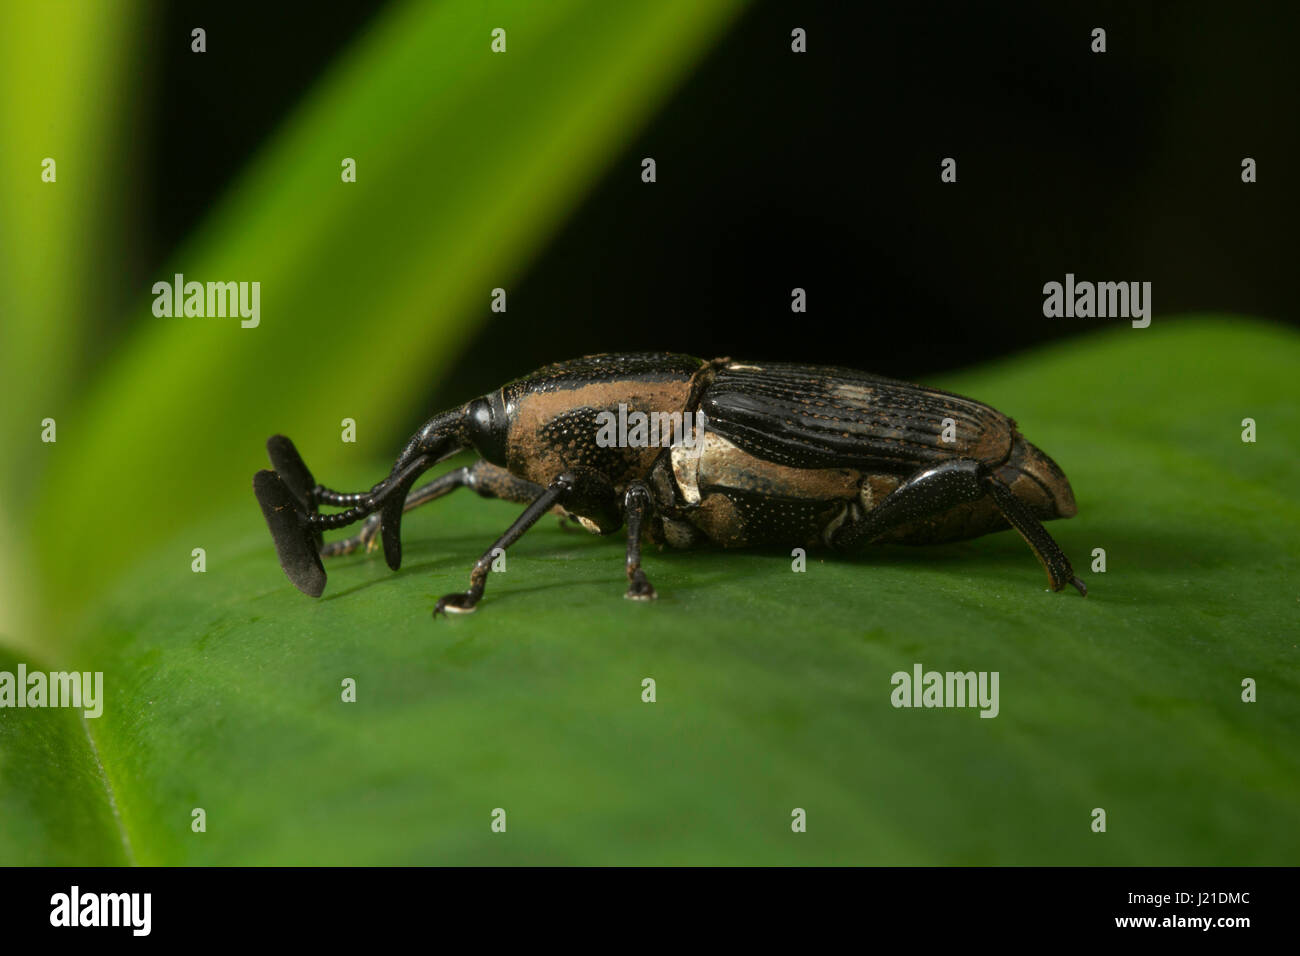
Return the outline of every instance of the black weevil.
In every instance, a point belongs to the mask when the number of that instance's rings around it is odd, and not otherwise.
[[[947,392],[837,367],[699,359],[674,353],[601,354],[551,365],[426,422],[407,443],[388,477],[364,493],[340,493],[317,484],[290,440],[277,434],[267,442],[274,469],[257,472],[253,485],[286,575],[303,593],[319,597],[327,580],[321,558],[382,544],[390,569],[401,566],[401,515],[460,487],[528,506],[472,568],[469,590],[440,598],[434,612],[471,612],[481,599],[494,556],[518,540],[544,513],[554,508],[602,535],[627,527],[627,597],[645,600],[656,596],[641,566],[641,540],[670,547],[784,545],[854,552],[874,542],[929,544],[970,538],[1014,526],[1045,568],[1051,590],[1085,586],[1041,522],[1077,513],[1071,485],[1056,463],[1020,435],[1013,420],[984,404]],[[483,457],[412,491],[419,474],[470,446]],[[366,519],[359,535],[326,545],[320,533]],[[347,509],[320,515],[320,505]]]

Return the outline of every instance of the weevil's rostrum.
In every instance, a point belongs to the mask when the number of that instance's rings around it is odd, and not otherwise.
[[[340,493],[317,484],[288,438],[274,435],[267,443],[274,471],[259,471],[253,483],[287,577],[303,592],[319,597],[326,580],[321,559],[382,543],[390,568],[401,566],[400,524],[403,513],[464,486],[482,495],[528,504],[522,515],[489,547],[472,569],[469,589],[442,597],[434,613],[472,611],[482,597],[495,553],[508,547],[550,509],[572,516],[593,532],[609,535],[626,527],[627,597],[645,600],[656,596],[641,565],[642,542],[677,548],[793,545],[852,553],[876,541],[932,545],[1015,527],[1042,563],[1053,591],[1072,583],[1084,595],[1087,590],[1041,522],[1077,513],[1068,479],[1050,458],[1022,437],[1012,419],[979,402],[946,392],[838,367],[696,358],[672,353],[602,354],[551,365],[428,421],[409,441],[387,477],[366,492]],[[481,459],[412,490],[420,474],[468,447]],[[639,415],[656,423],[648,432],[622,432],[611,442],[609,422]],[[358,535],[325,545],[321,532],[365,520]],[[321,505],[347,509],[321,515]]]

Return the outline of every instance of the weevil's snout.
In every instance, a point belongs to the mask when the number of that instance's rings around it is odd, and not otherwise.
[[[995,470],[998,476],[1022,502],[1028,505],[1040,520],[1072,517],[1077,514],[1077,506],[1068,478],[1052,459],[1018,434],[1007,461]]]

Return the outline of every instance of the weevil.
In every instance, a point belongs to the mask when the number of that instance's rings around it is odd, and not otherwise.
[[[494,561],[548,511],[575,518],[590,531],[606,536],[626,528],[626,597],[645,601],[657,596],[641,564],[642,543],[676,548],[770,546],[824,548],[851,555],[876,542],[931,544],[971,538],[1012,527],[1022,535],[1042,565],[1054,592],[1071,584],[1086,596],[1086,587],[1041,522],[1077,514],[1070,482],[1053,460],[1021,436],[1014,421],[987,405],[955,394],[844,368],[789,363],[706,360],[675,353],[600,354],[550,365],[427,421],[409,440],[386,477],[367,491],[343,493],[318,485],[291,441],[279,434],[266,443],[273,468],[255,474],[254,489],[286,575],[300,591],[319,597],[327,581],[322,559],[381,545],[390,569],[400,568],[402,514],[465,486],[483,496],[527,504],[525,509],[472,567],[468,590],[442,596],[433,613],[473,611],[481,599]],[[481,458],[414,489],[419,475],[460,451],[472,448]],[[322,532],[364,521],[357,535],[325,545]],[[323,515],[320,506],[346,509]]]

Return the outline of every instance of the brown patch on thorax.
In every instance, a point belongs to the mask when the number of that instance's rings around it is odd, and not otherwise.
[[[596,449],[597,426],[591,425],[591,434],[574,434],[559,442],[543,433],[547,425],[577,409],[588,408],[596,412],[609,411],[617,415],[621,402],[629,412],[682,413],[690,398],[691,384],[689,380],[650,381],[623,380],[585,384],[572,388],[552,388],[525,393],[506,407],[509,418],[507,461],[512,472],[544,486],[567,468],[589,465],[592,455],[613,451],[622,462],[621,474],[607,476],[615,482],[632,475],[644,476],[664,449],[665,445]]]

